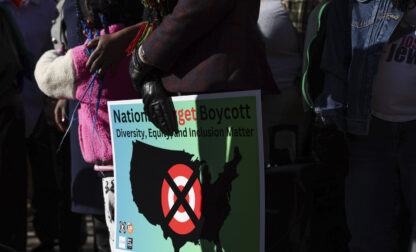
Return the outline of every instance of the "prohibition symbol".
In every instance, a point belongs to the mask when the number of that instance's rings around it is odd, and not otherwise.
[[[195,228],[201,217],[201,203],[202,201],[201,186],[199,181],[197,172],[193,172],[191,168],[183,164],[176,164],[169,169],[168,174],[163,181],[161,193],[161,198],[162,208],[166,223],[169,223],[169,227],[177,234],[184,235],[191,233]]]

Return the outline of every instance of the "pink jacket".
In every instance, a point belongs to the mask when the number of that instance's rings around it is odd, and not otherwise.
[[[91,102],[91,106],[89,102],[89,94],[90,90],[88,90],[81,102],[78,112],[79,128],[79,138],[81,150],[85,161],[91,163],[99,162],[112,163],[112,153],[111,138],[109,124],[109,118],[107,105],[107,101],[132,99],[139,98],[132,85],[128,69],[130,58],[126,56],[121,62],[114,77],[109,73],[105,74],[95,127],[94,136],[93,133],[93,119],[91,116],[95,117],[95,109],[97,100],[99,85],[98,77],[94,82]],[[93,77],[86,65],[88,58],[85,50],[87,42],[80,46],[73,48],[72,52],[75,71],[75,77],[77,82],[76,99],[80,100],[87,89]],[[110,34],[124,28],[119,25],[114,25],[109,27]]]
[[[109,123],[109,117],[107,107],[107,101],[133,99],[139,97],[132,86],[128,70],[128,65],[131,58],[127,56],[122,60],[114,77],[109,73],[105,74],[95,127],[94,136],[93,135],[93,119],[95,116],[95,108],[97,100],[99,85],[98,78],[94,82],[93,90],[91,98],[91,105],[89,102],[89,94],[90,90],[87,89],[92,79],[94,74],[90,73],[86,65],[88,58],[85,50],[87,42],[70,50],[64,55],[60,50],[50,50],[44,53],[38,61],[35,70],[35,75],[39,88],[48,96],[57,98],[72,99],[80,100],[85,92],[86,93],[80,104],[78,112],[79,124],[79,140],[82,153],[86,162],[93,163],[100,165],[112,165],[112,150]],[[109,27],[109,32],[113,33],[123,28],[121,25],[113,25]],[[104,34],[103,30],[100,34]]]

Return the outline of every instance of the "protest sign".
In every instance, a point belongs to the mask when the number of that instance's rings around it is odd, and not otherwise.
[[[109,109],[115,171],[116,212],[115,217],[116,228],[115,247],[117,252],[132,251],[157,252],[228,251],[248,251],[252,252],[264,250],[264,187],[263,154],[260,97],[260,91],[246,91],[225,93],[174,97],[173,101],[180,131],[172,136],[166,136],[147,119],[140,100],[109,102]]]

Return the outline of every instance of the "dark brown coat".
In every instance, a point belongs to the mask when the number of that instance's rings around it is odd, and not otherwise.
[[[169,74],[163,81],[165,87],[169,92],[199,93],[260,89],[265,93],[276,93],[277,89],[266,60],[265,49],[257,25],[260,0],[179,0],[172,13],[164,18],[161,24],[142,45],[148,62]]]

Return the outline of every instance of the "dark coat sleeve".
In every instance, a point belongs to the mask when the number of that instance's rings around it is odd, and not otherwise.
[[[322,57],[321,69],[325,72],[324,93],[327,97],[328,93],[335,101],[345,105],[346,101],[346,93],[349,67],[351,59],[351,7],[350,0],[333,0],[330,7],[328,14],[327,31],[324,49]]]
[[[149,63],[167,72],[181,54],[194,42],[202,38],[207,33],[219,25],[224,17],[232,11],[237,0],[179,0],[172,13],[166,16],[160,25],[147,39],[142,46],[146,54],[146,58]]]

